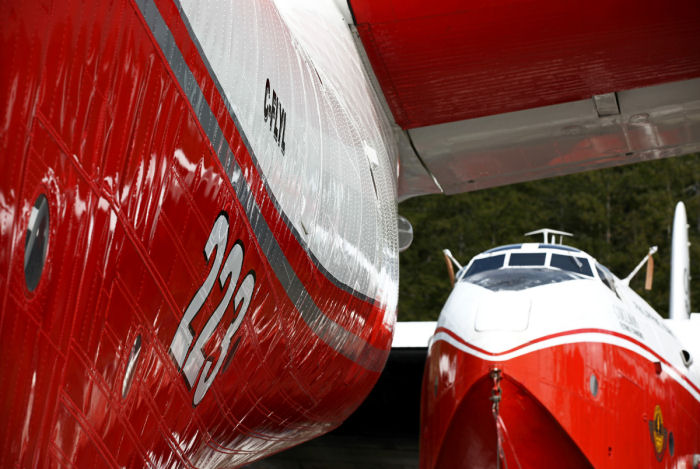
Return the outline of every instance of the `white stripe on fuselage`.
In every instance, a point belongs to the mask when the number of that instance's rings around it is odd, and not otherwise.
[[[631,351],[651,362],[658,362],[660,358],[636,344],[633,340],[602,332],[589,332],[577,333],[573,330],[571,334],[560,335],[530,344],[509,352],[490,354],[484,353],[472,347],[457,340],[447,333],[442,331],[435,334],[431,340],[431,345],[436,342],[443,341],[462,351],[485,361],[496,362],[504,362],[534,352],[567,344],[590,343],[605,343]],[[662,369],[693,396],[700,403],[700,392],[696,391],[686,380],[686,376],[681,374],[674,368],[668,366],[662,362]]]

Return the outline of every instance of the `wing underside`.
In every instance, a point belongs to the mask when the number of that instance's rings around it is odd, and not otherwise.
[[[646,160],[686,154],[700,150],[700,16],[700,3],[690,0],[680,0],[670,8],[660,3],[594,0],[583,5],[571,2],[506,0],[495,2],[423,2],[350,0],[350,5],[360,47],[366,55],[368,71],[385,103],[385,110],[393,117],[400,144],[400,199],[431,192],[455,193]]]

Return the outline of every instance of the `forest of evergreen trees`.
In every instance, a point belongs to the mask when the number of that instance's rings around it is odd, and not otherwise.
[[[572,232],[575,237],[564,242],[587,252],[621,278],[626,277],[653,245],[658,245],[659,251],[655,256],[654,286],[651,291],[644,291],[644,270],[630,284],[653,308],[666,317],[668,313],[669,271],[671,232],[675,203],[683,201],[687,209],[691,247],[691,310],[700,312],[700,153],[681,157],[654,161],[451,196],[433,195],[409,199],[399,205],[399,212],[413,224],[414,242],[408,250],[400,254],[400,271],[399,320],[435,320],[451,290],[441,249],[448,248],[461,263],[466,264],[474,255],[497,245],[525,242],[539,242],[541,237],[526,239],[523,233],[544,227]]]

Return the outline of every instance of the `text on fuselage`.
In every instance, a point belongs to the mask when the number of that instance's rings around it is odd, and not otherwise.
[[[286,144],[285,140],[286,128],[286,111],[280,102],[279,97],[275,90],[271,88],[270,81],[268,78],[265,85],[264,102],[264,117],[265,123],[269,123],[269,129],[272,133],[275,141],[279,147],[284,156],[285,150]]]
[[[239,329],[248,309],[254,292],[256,276],[252,269],[247,272],[243,269],[245,249],[242,240],[236,240],[226,254],[229,244],[229,220],[226,212],[221,212],[215,222],[204,247],[205,261],[212,264],[211,268],[186,309],[170,344],[169,351],[178,368],[183,375],[189,389],[194,389],[193,406],[199,404],[222,368],[225,370],[231,354],[235,351],[236,345],[233,341],[233,337]],[[217,279],[224,295],[198,334],[192,327],[193,320],[204,310],[203,306],[211,294]],[[225,327],[225,333],[218,343],[218,349],[209,350],[207,346],[219,327]],[[233,311],[233,318],[222,325],[222,320],[230,307]]]

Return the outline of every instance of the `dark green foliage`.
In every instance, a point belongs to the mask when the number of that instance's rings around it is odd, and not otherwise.
[[[415,238],[412,246],[400,256],[399,320],[436,320],[450,290],[442,249],[449,248],[457,259],[465,265],[474,255],[497,245],[526,242],[539,242],[541,237],[526,239],[523,233],[545,227],[572,232],[576,237],[565,242],[589,253],[621,278],[626,277],[647,252],[650,246],[658,245],[659,251],[655,256],[654,288],[650,291],[644,291],[644,268],[637,275],[630,285],[663,316],[668,315],[668,302],[671,231],[675,204],[682,200],[686,206],[690,227],[689,234],[691,245],[691,309],[700,311],[700,185],[700,154],[654,161],[452,196],[437,195],[414,198],[400,204],[399,212],[413,224]]]

